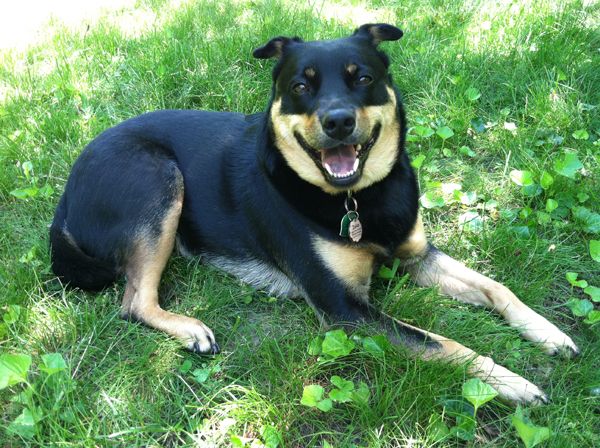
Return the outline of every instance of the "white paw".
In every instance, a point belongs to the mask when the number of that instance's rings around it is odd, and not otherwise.
[[[476,372],[476,376],[496,389],[502,399],[516,404],[533,405],[539,405],[548,403],[549,399],[543,391],[534,384],[519,375],[514,373],[500,365],[496,364],[491,358],[484,358],[484,362],[479,366],[479,370]]]
[[[190,319],[177,330],[181,335],[180,337],[188,350],[192,351],[199,354],[215,354],[220,352],[220,348],[216,342],[212,330],[199,320],[194,319]]]
[[[570,356],[574,356],[579,354],[579,350],[571,338],[564,333],[546,319],[534,313],[534,315],[523,321],[519,326],[523,336],[527,339],[541,344],[547,353],[552,355],[560,353]]]

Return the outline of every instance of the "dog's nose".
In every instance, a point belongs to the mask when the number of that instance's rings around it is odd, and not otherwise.
[[[322,126],[326,134],[330,137],[341,140],[350,135],[354,130],[356,123],[354,111],[346,109],[335,109],[327,112],[322,116],[321,121]]]

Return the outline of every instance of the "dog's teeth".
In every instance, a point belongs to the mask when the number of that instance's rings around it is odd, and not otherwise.
[[[357,152],[360,152],[362,148],[362,145],[358,144],[356,148]]]
[[[353,166],[352,174],[354,174],[354,171],[355,173],[357,169],[359,164],[359,160],[360,159],[356,158]]]

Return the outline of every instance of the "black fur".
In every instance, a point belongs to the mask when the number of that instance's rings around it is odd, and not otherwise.
[[[349,242],[338,235],[340,220],[344,213],[344,193],[332,195],[305,181],[288,165],[274,141],[268,106],[267,112],[247,116],[236,113],[172,110],[153,112],[126,121],[106,131],[89,144],[75,163],[51,227],[52,260],[54,272],[66,282],[87,289],[97,289],[111,282],[122,273],[135,238],[141,232],[159,232],[162,215],[178,192],[177,179],[180,172],[183,178],[184,203],[177,236],[187,251],[195,254],[210,253],[237,259],[253,258],[277,267],[305,291],[316,308],[335,321],[389,321],[349,291],[332,272],[328,271],[312,248],[311,235],[342,243]],[[335,41],[302,43],[299,39],[277,38],[254,52],[257,57],[280,57],[274,72],[273,98],[283,96],[283,113],[315,113],[324,94],[358,107],[384,104],[391,100],[383,87],[392,85],[387,69],[387,58],[363,35],[370,31],[363,27],[353,36]],[[404,241],[416,221],[418,205],[416,179],[404,149],[406,126],[400,95],[396,94],[396,118],[401,128],[395,165],[386,178],[355,193],[364,232],[361,244],[375,243],[385,249],[380,260],[392,255],[396,247]],[[321,78],[313,81],[313,98],[292,98],[287,90],[298,68],[309,63],[318,67]],[[353,81],[335,73],[343,69],[337,61],[354,61],[380,83],[361,90],[353,87]],[[402,31],[388,25],[380,28],[377,40],[398,39]],[[406,338],[424,339],[418,331],[390,324]]]

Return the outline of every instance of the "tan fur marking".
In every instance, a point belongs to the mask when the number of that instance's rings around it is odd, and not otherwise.
[[[121,315],[125,318],[134,318],[153,328],[163,331],[182,340],[191,350],[197,347],[202,351],[210,351],[214,340],[211,330],[198,320],[166,311],[159,306],[158,288],[161,276],[174,246],[175,237],[183,202],[183,195],[180,195],[166,214],[162,224],[161,235],[157,240],[152,240],[149,236],[142,232],[138,238],[138,242],[132,256],[128,262],[126,268],[127,283],[121,306]]]
[[[349,64],[346,66],[346,70],[349,75],[353,76],[357,69],[358,68],[356,64]]]
[[[367,187],[385,178],[390,172],[397,158],[400,130],[396,115],[396,98],[393,89],[387,87],[390,101],[382,106],[370,106],[360,109],[357,115],[357,126],[372,129],[377,122],[382,125],[379,137],[373,148],[371,148],[369,155],[363,168],[363,172],[360,180],[351,190],[358,191]],[[361,120],[366,120],[368,124],[363,124]]]
[[[414,226],[406,241],[397,248],[395,255],[399,258],[406,260],[424,255],[428,246],[421,215],[419,214]]]
[[[355,292],[363,300],[368,300],[368,295],[372,273],[374,268],[375,256],[376,247],[363,246],[355,246],[347,244],[334,243],[316,235],[312,238],[313,247],[325,264],[335,276],[351,290]]]
[[[305,69],[304,73],[307,78],[311,79],[315,77],[316,76],[316,72],[314,68],[310,67],[309,67]]]
[[[330,194],[338,194],[348,189],[335,187],[329,184],[316,164],[300,145],[293,133],[298,132],[311,144],[322,131],[319,121],[314,116],[281,114],[281,99],[277,98],[271,108],[270,116],[274,131],[275,142],[289,166],[303,179]],[[360,109],[357,114],[357,128],[364,129],[367,134],[371,133],[376,123],[381,123],[381,129],[379,138],[371,150],[363,169],[362,176],[356,185],[352,187],[352,191],[359,191],[386,177],[391,170],[398,154],[398,146],[400,130],[396,115],[396,98],[393,89],[388,87],[390,101],[382,106],[369,106]]]

